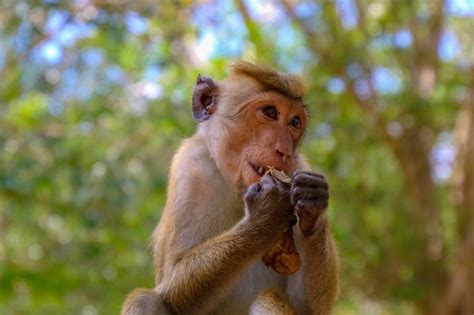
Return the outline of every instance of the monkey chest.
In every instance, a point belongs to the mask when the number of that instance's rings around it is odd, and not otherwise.
[[[213,314],[247,314],[250,306],[260,292],[268,288],[277,288],[283,291],[285,290],[285,277],[277,273],[270,268],[268,268],[259,260],[250,270],[245,273],[231,291],[227,298]]]

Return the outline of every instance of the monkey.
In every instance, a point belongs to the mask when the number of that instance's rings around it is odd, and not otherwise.
[[[151,289],[135,289],[126,299],[122,307],[121,315],[192,314],[330,314],[339,294],[339,260],[336,246],[331,233],[326,211],[329,199],[328,183],[323,175],[310,171],[309,165],[299,150],[308,122],[308,113],[303,101],[307,89],[304,79],[299,75],[280,72],[270,67],[243,61],[238,61],[231,65],[229,76],[219,81],[199,74],[192,95],[192,114],[198,125],[194,134],[183,142],[173,157],[170,169],[165,208],[152,236],[155,267],[155,287]],[[298,222],[293,227],[295,243],[302,260],[301,269],[290,275],[279,274],[263,265],[260,257],[275,241],[280,233],[289,226],[289,222]],[[265,173],[269,166],[291,175],[291,185],[285,185]]]

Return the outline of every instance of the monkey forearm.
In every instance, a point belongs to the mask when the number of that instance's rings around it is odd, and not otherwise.
[[[304,297],[313,314],[330,314],[339,293],[339,264],[336,247],[332,238],[326,216],[320,218],[315,227],[314,232],[311,236],[302,236],[302,243],[305,253],[303,266],[304,274],[303,278],[304,286]]]
[[[196,246],[177,257],[177,261],[167,273],[159,287],[164,296],[165,303],[171,312],[178,314],[191,313],[206,313],[219,303],[228,288],[238,280],[238,276],[250,266],[251,262],[258,258],[271,241],[261,237],[262,233],[258,227],[249,223],[244,219],[233,228],[216,237]]]

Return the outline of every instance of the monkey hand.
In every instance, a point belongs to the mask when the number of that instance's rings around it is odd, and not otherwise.
[[[321,215],[328,207],[329,193],[328,183],[323,175],[305,171],[298,171],[293,174],[291,186],[291,204],[294,206],[299,218],[299,226],[303,234],[310,235],[313,233],[316,222]]]
[[[289,226],[296,222],[296,218],[293,207],[291,203],[289,185],[274,179],[271,175],[264,175],[261,179],[259,183],[252,184],[248,189],[245,195],[246,211],[249,224],[258,225],[259,230],[268,232],[272,240],[278,236]]]

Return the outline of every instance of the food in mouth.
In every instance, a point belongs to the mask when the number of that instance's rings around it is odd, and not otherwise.
[[[275,168],[270,166],[270,167],[267,168],[266,174],[270,175],[271,176],[275,179],[280,180],[278,181],[288,184],[292,183],[291,182],[291,178],[283,171],[278,170]]]
[[[282,233],[277,240],[262,257],[263,263],[268,267],[272,267],[272,269],[279,273],[286,274],[292,274],[299,270],[301,266],[301,260],[295,245],[293,235],[292,224],[290,224]],[[272,176],[275,179],[288,184],[291,183],[291,179],[282,171],[277,170],[273,167],[269,167],[265,174]]]

